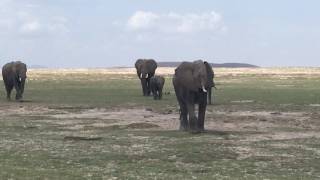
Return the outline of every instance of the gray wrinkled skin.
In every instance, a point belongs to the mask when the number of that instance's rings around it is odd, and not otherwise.
[[[190,130],[195,132],[204,131],[204,124],[205,114],[207,103],[207,88],[211,86],[210,84],[213,84],[213,79],[208,77],[211,72],[207,67],[208,63],[202,61],[202,60],[198,60],[193,62],[183,62],[176,68],[174,77],[173,78],[173,84],[178,102],[180,107],[180,130]],[[198,117],[196,117],[195,112],[195,104],[199,104]]]

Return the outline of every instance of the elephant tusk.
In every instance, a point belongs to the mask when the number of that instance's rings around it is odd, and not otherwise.
[[[207,91],[203,85],[202,88],[203,92],[207,92]]]
[[[20,78],[19,76],[19,82],[23,81],[22,80],[21,76]]]
[[[142,74],[141,72],[140,77],[142,80]]]
[[[146,74],[146,78],[150,77],[148,76],[150,75]]]

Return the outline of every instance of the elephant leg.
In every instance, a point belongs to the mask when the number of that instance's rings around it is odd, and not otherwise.
[[[157,90],[154,88],[152,88],[152,91],[151,91],[153,95],[155,101],[157,98]]]
[[[10,100],[11,98],[11,94],[13,87],[13,85],[5,84],[5,88],[7,93],[7,99]]]
[[[17,83],[15,83],[14,86],[15,86],[16,94],[15,98],[16,100],[20,100],[22,98],[20,85]]]
[[[194,108],[195,102],[195,94],[192,92],[188,92],[187,97],[187,108],[189,119],[189,126],[192,131],[196,129],[197,121],[197,119],[195,115],[195,106]]]
[[[188,118],[188,109],[186,105],[186,104],[183,103],[180,107],[180,125],[179,129],[183,131],[186,131],[190,129]]]
[[[159,90],[157,88],[156,95],[156,96],[159,101],[160,97],[159,94]]]
[[[187,131],[189,129],[189,125],[187,117],[188,112],[186,102],[186,94],[185,89],[182,88],[178,86],[175,80],[176,79],[173,79],[173,83],[175,92],[177,99],[178,102],[180,107],[180,125],[179,130],[183,131]]]
[[[201,93],[199,99],[199,104],[198,117],[198,121],[197,128],[201,131],[205,130],[204,129],[204,122],[206,109],[207,103],[207,93]]]
[[[197,123],[197,117],[195,115],[194,109],[195,111],[194,105],[193,103],[189,103],[187,104],[187,108],[189,119],[189,126],[192,131],[196,130],[197,129],[196,125],[197,125],[196,121]]]
[[[179,101],[180,107],[180,125],[179,129],[183,131],[187,131],[189,128],[188,120],[187,117],[188,119],[187,115],[188,113],[187,108],[185,104],[181,102],[181,104]]]
[[[159,92],[159,99],[162,99],[162,89],[160,89]]]

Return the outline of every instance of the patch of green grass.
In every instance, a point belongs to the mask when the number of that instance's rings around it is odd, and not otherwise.
[[[165,94],[162,101],[154,101],[152,97],[143,97],[142,95],[140,82],[135,75],[115,75],[117,79],[110,75],[103,79],[98,73],[97,77],[89,76],[92,79],[81,78],[77,80],[77,76],[64,79],[49,79],[45,81],[37,80],[31,80],[27,83],[24,97],[32,103],[49,104],[95,107],[100,106],[106,107],[115,106],[120,106],[133,107],[137,106],[152,107],[165,112],[169,110],[176,109],[177,105],[176,99],[173,88],[171,78],[167,77],[164,89],[164,92],[169,92],[169,95]],[[232,77],[230,82],[230,77],[221,77],[216,79],[218,90],[214,90],[215,104],[220,105],[239,105],[235,101],[248,100],[254,101],[249,106],[252,104],[266,108],[282,108],[281,104],[291,104],[291,107],[297,106],[302,107],[311,104],[317,104],[320,100],[320,80],[306,77],[304,78],[279,79],[278,77],[268,76],[263,77],[251,75],[247,76]],[[5,93],[1,93],[1,99],[5,102]],[[0,83],[0,89],[4,89],[3,83]]]

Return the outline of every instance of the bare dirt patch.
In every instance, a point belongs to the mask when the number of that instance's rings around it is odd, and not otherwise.
[[[8,104],[0,106],[0,115],[3,117],[20,117],[24,122],[33,121],[31,122],[40,121],[45,122],[60,127],[65,130],[81,131],[86,130],[94,131],[98,129],[146,129],[169,130],[179,130],[179,115],[176,111],[166,114],[156,112],[143,108],[136,108],[130,109],[120,108],[116,109],[96,108],[78,108],[80,109],[57,107],[50,107],[35,105],[28,106],[16,104]],[[248,135],[241,140],[246,141],[256,141],[272,139],[273,140],[278,140],[315,137],[320,139],[320,132],[318,126],[313,124],[317,122],[318,115],[313,113],[299,112],[273,112],[263,111],[259,112],[249,111],[235,111],[231,112],[223,111],[213,111],[207,111],[205,125],[206,129],[215,131],[238,132],[260,132],[263,134],[255,135]],[[37,124],[29,124],[27,127],[38,127]]]
[[[132,109],[120,108],[116,109],[75,107],[71,108],[65,107],[50,107],[35,105],[8,104],[0,106],[0,115],[3,117],[20,117],[23,122],[33,122],[40,121],[61,127],[62,130],[83,131],[94,131],[98,129],[146,129],[169,130],[179,130],[179,114],[176,112],[171,112],[166,114],[153,111],[143,108],[136,108]],[[317,119],[320,116],[316,113],[298,112],[273,112],[263,111],[259,112],[249,111],[235,111],[231,112],[225,111],[214,111],[207,111],[205,124],[205,128],[209,130],[232,132],[258,132],[263,133],[258,135],[248,135],[241,140],[244,141],[280,140],[300,138],[309,138],[313,137],[320,138],[319,126],[317,124]],[[31,129],[40,126],[35,123],[27,123],[24,127]]]
[[[178,115],[174,114],[163,114],[150,111],[143,109],[112,109],[96,108],[94,109],[86,110],[79,112],[74,113],[58,114],[50,116],[62,120],[56,123],[61,124],[75,125],[78,123],[74,120],[85,119],[96,119],[100,121],[95,121],[90,125],[97,128],[102,127],[106,127],[118,125],[119,126],[125,126],[129,128],[145,129],[146,128],[156,128],[160,129],[173,130],[178,128]]]

